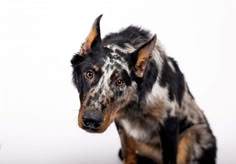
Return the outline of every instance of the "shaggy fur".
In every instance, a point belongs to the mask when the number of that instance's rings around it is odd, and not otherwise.
[[[145,163],[172,164],[214,164],[216,156],[216,140],[202,111],[196,103],[190,91],[183,75],[174,59],[166,55],[155,35],[154,36],[148,31],[135,26],[130,26],[116,33],[111,33],[101,40],[99,23],[102,16],[99,16],[95,21],[89,34],[82,46],[80,52],[74,55],[71,61],[73,69],[73,81],[80,95],[80,101],[81,103],[78,121],[79,126],[89,132],[94,132],[99,133],[105,131],[114,120],[120,136],[122,149],[119,154],[125,164]]]

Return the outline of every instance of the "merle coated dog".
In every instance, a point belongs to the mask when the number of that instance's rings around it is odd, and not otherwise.
[[[89,34],[86,40],[82,45],[80,52],[74,55],[71,61],[73,69],[73,82],[79,93],[81,104],[78,119],[78,123],[80,127],[89,132],[100,133],[105,131],[114,120],[121,138],[121,145],[120,156],[123,160],[125,164],[147,163],[166,164],[212,164],[216,163],[216,140],[209,125],[207,120],[202,111],[196,103],[190,91],[183,75],[174,59],[167,56],[156,37],[156,35],[152,36],[150,32],[135,26],[130,26],[116,33],[111,33],[101,40],[100,31],[100,21],[102,14],[95,21]]]

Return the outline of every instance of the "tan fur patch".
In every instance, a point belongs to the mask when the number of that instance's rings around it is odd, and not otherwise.
[[[87,38],[86,44],[88,48],[91,48],[91,45],[94,40],[95,39],[97,35],[96,27],[94,24],[90,32],[88,37]]]
[[[83,118],[82,120],[84,113],[84,109],[82,106],[79,112],[78,119],[78,124],[80,128],[83,128]]]
[[[100,69],[101,68],[96,65],[94,65],[93,68],[97,73]]]
[[[144,73],[148,60],[152,51],[153,51],[156,41],[156,34],[148,43],[147,41],[147,45],[146,45],[140,49],[138,53],[138,57],[135,65],[136,70],[136,74],[138,77],[142,77]]]
[[[136,145],[135,141],[132,137],[128,137],[126,134],[126,137],[124,139],[124,143],[126,146],[124,152],[125,150],[124,155],[125,153],[124,160],[124,164],[136,164],[137,159],[136,158]]]
[[[100,133],[104,132],[114,120],[115,118],[116,110],[112,111],[114,112],[107,113],[104,115],[104,119],[102,125],[98,128],[97,132]]]
[[[101,31],[98,31],[99,23],[100,20],[102,16],[101,14],[94,22],[88,36],[87,37],[86,41],[84,43],[81,48],[80,53],[81,56],[85,55],[91,48],[91,46],[93,42],[98,35],[98,33]]]
[[[164,102],[162,101],[158,101],[155,103],[156,104],[149,107],[147,107],[148,111],[147,116],[152,119],[154,120],[161,121],[163,116],[164,111],[165,113],[164,108]]]
[[[87,53],[91,48],[92,43],[96,37],[97,35],[96,27],[93,26],[85,42],[82,46],[82,47],[80,51],[80,55],[83,55]]]
[[[190,159],[191,149],[191,144],[193,143],[193,139],[191,133],[191,131],[188,131],[182,135],[179,141],[178,147],[177,162],[179,164],[188,164]]]
[[[139,154],[150,158],[157,162],[158,164],[162,164],[162,152],[161,147],[154,147],[151,145],[146,144],[141,142],[136,142],[136,145],[138,153]]]
[[[147,64],[148,57],[146,56],[149,54],[141,53],[139,56],[135,66],[136,70],[136,75],[140,77],[142,77],[144,73],[145,69],[145,68]]]

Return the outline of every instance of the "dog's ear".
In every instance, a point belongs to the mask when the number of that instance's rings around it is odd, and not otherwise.
[[[87,54],[86,53],[94,47],[99,46],[101,46],[101,42],[100,29],[100,21],[102,17],[102,14],[96,18],[93,24],[89,34],[88,35],[84,43],[83,44],[79,53],[79,55],[83,56]]]
[[[136,76],[140,77],[141,78],[143,77],[148,60],[155,46],[156,42],[156,35],[154,35],[149,41],[144,44],[139,48],[132,54],[131,55],[133,65],[134,63],[135,72]]]

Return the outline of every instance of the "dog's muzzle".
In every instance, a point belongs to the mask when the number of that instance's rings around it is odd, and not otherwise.
[[[95,131],[102,125],[103,121],[103,116],[101,112],[99,112],[92,110],[87,110],[89,111],[85,111],[82,118],[83,123],[84,127],[82,127],[86,130],[91,131]]]

